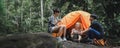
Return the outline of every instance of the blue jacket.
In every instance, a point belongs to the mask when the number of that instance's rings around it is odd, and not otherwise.
[[[104,30],[102,26],[99,22],[95,21],[93,21],[90,27],[98,31],[98,33],[99,31],[102,36],[104,34]]]

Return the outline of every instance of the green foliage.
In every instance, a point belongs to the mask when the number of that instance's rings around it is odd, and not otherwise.
[[[2,19],[5,19],[5,11],[4,7],[5,9],[4,1],[2,0],[0,0],[0,32],[5,33],[3,32],[5,32],[7,28],[4,21],[6,21]],[[1,34],[2,33],[0,33],[0,34]]]
[[[98,21],[102,24],[105,30],[107,36],[113,35],[119,37],[120,37],[119,32],[120,34],[120,26],[119,28],[120,24],[120,11],[119,6],[120,8],[119,0],[111,0],[113,1],[105,0],[106,1],[98,0],[43,0],[43,7],[44,5],[43,10],[44,20],[41,20],[41,0],[0,0],[0,26],[1,24],[0,28],[0,32],[1,34],[4,33],[21,33],[38,32],[47,32],[48,21],[48,17],[51,16],[52,12],[52,10],[55,6],[56,7],[60,8],[61,12],[59,18],[61,18],[68,13],[72,11],[79,10],[81,10],[88,11],[88,12],[97,14],[99,17]],[[40,22],[44,22],[44,26],[42,28],[42,23]]]

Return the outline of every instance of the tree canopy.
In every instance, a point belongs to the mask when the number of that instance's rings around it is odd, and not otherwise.
[[[120,37],[120,9],[120,0],[43,0],[43,17],[40,15],[42,15],[41,12],[41,0],[0,0],[0,32],[1,36],[3,34],[20,33],[24,33],[39,32],[47,32],[48,26],[48,17],[51,16],[52,12],[52,9],[56,7],[58,7],[61,11],[59,19],[60,18],[61,18],[66,14],[72,11],[79,10],[87,11],[88,12],[92,14],[93,13],[98,15],[99,16],[99,20],[98,20],[103,26],[106,34],[104,35],[109,36]],[[42,23],[43,21],[43,25],[42,27]],[[42,18],[44,19],[41,19]]]

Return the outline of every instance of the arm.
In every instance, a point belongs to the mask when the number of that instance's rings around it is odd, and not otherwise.
[[[82,31],[79,33],[82,35],[87,32],[90,28],[87,29]]]
[[[74,29],[72,29],[71,34],[71,36],[74,32]]]
[[[74,28],[73,30],[72,28],[70,36],[73,37]]]
[[[58,20],[56,24],[54,25],[56,25],[60,22],[62,21],[60,20]]]
[[[55,26],[56,24],[53,16],[51,16],[50,19],[49,19],[52,26]]]

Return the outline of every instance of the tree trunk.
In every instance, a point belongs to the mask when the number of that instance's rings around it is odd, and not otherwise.
[[[42,20],[41,24],[42,22],[42,28],[44,23],[43,20],[43,0],[41,0],[41,22]]]

